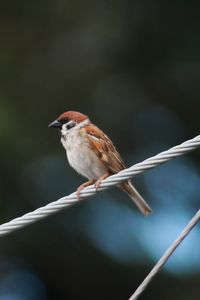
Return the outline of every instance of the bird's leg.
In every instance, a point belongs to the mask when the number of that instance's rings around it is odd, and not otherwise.
[[[76,192],[77,196],[77,199],[80,200],[80,193],[84,188],[93,184],[97,181],[97,179],[94,179],[90,180],[86,182],[79,186],[79,187]]]
[[[96,180],[95,185],[96,191],[97,191],[101,184],[102,180],[103,180],[110,176],[110,174],[109,173],[105,173],[105,174],[98,178],[98,180]]]

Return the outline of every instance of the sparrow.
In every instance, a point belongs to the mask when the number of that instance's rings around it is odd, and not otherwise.
[[[61,134],[61,142],[66,152],[69,164],[80,174],[88,179],[88,181],[82,184],[77,190],[77,198],[80,199],[80,192],[86,187],[90,185],[95,184],[97,191],[102,181],[111,175],[117,173],[125,168],[125,165],[119,153],[112,142],[107,135],[91,122],[87,115],[74,111],[68,111],[61,114],[56,120],[49,124],[49,127],[58,128]],[[130,179],[119,184],[118,187],[129,195],[141,212],[145,215],[151,214],[151,208],[145,201],[132,184]]]

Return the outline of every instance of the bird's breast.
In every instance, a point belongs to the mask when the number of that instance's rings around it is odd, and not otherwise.
[[[91,179],[98,178],[104,174],[106,173],[106,169],[96,154],[91,148],[87,137],[83,132],[77,131],[73,131],[68,133],[68,135],[65,139],[61,138],[61,141],[63,145],[66,150],[68,160],[70,165],[80,174],[84,176],[90,180]]]

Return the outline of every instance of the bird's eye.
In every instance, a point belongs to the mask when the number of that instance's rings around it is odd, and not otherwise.
[[[66,126],[67,130],[68,130],[74,127],[76,124],[74,121],[71,121],[67,123]]]

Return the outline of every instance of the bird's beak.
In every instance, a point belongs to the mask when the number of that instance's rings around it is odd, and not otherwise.
[[[61,129],[62,127],[62,125],[60,121],[56,120],[54,121],[48,125],[48,127],[57,128]]]

